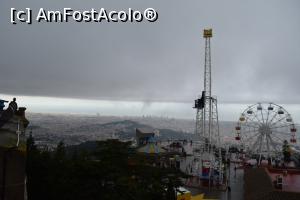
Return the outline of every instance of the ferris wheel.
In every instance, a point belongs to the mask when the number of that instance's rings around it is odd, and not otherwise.
[[[239,119],[235,128],[236,133],[235,140],[239,141],[245,150],[250,153],[255,154],[270,156],[278,154],[282,152],[282,145],[285,140],[293,144],[297,143],[296,142],[296,128],[293,120],[291,116],[282,106],[272,103],[258,103],[248,107],[248,108],[243,111]]]

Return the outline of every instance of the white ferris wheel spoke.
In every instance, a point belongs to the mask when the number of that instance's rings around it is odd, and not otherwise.
[[[252,118],[248,117],[247,116],[246,121],[247,123],[249,119],[250,121],[256,123],[258,122],[253,120],[254,116]]]
[[[272,122],[273,121],[276,116],[277,118],[278,113],[278,109],[275,111],[277,112],[273,111],[273,114],[275,112],[275,116],[274,114],[270,121],[271,124]]]
[[[285,116],[270,124],[270,126],[275,125],[276,123],[283,122],[281,121],[287,118],[287,115]]]
[[[265,123],[263,115],[263,110],[259,110],[261,111],[261,114],[262,122]]]
[[[243,124],[242,123],[241,128],[243,126],[255,128],[259,128],[259,124],[248,124],[250,123],[246,124],[247,123]]]
[[[271,143],[271,144],[273,147],[275,151],[279,151],[276,145],[275,144],[275,143],[271,137],[269,136],[271,135],[267,135],[267,136],[269,139]]]
[[[279,128],[290,127],[292,125],[290,124],[286,124],[284,125],[278,126],[270,127],[270,129],[275,129]]]
[[[241,131],[242,134],[249,133],[253,133],[258,132],[258,129],[255,129],[253,130]]]
[[[266,124],[268,123],[270,112],[269,108],[267,111],[267,115]]]
[[[269,139],[268,141],[269,137],[268,139],[268,133],[266,136],[266,141],[267,147],[268,157],[271,153],[270,150]]]
[[[279,140],[283,143],[284,141],[285,140],[275,135],[273,135],[273,137],[278,139]]]
[[[261,138],[259,142],[259,153],[261,156],[262,152],[262,144],[264,140],[264,135],[261,135]]]
[[[254,115],[258,122],[261,124],[263,123],[258,117],[256,113],[255,115]]]
[[[272,130],[272,133],[279,134],[283,134],[288,135],[289,133],[288,132],[284,132],[280,131]]]
[[[252,149],[255,150],[257,145],[261,140],[262,135],[260,134],[257,138],[257,139],[253,145],[252,144]]]
[[[246,142],[251,141],[255,138],[261,134],[259,132],[255,132],[257,133],[247,138],[243,139],[243,142]]]

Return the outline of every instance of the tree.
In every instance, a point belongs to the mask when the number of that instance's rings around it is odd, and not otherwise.
[[[66,152],[65,145],[63,141],[60,141],[57,146],[55,150],[54,157],[58,162],[62,162],[65,158],[66,156]]]
[[[291,155],[290,146],[287,141],[288,140],[284,140],[282,148],[282,152],[284,157],[284,161],[286,162],[290,162],[291,159]]]
[[[96,149],[87,152],[77,149],[73,154],[68,152],[68,148],[61,141],[55,150],[51,151],[44,149],[42,150],[35,147],[33,138],[28,138],[28,165],[27,169],[28,183],[28,200],[35,200],[42,199],[47,200],[54,199],[59,200],[70,199],[75,200],[87,199],[91,200],[95,199],[108,200],[114,199],[131,200],[150,200],[154,199],[167,200],[173,200],[177,188],[182,185],[180,178],[185,176],[182,173],[174,169],[163,169],[152,165],[152,161],[160,157],[153,157],[138,153],[131,147],[129,142],[123,142],[116,140],[99,141]]]

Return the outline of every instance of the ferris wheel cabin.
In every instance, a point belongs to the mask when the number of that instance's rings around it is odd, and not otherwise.
[[[268,109],[268,111],[273,111],[275,109],[271,106],[269,106]]]
[[[245,117],[243,115],[240,117],[240,121],[243,121],[241,122],[245,121]]]
[[[262,110],[262,106],[260,105],[258,105],[257,108],[257,110]]]
[[[281,109],[279,109],[278,112],[279,115],[284,114],[284,111]]]
[[[292,119],[290,114],[288,114],[286,118],[286,122],[292,122]]]
[[[253,112],[252,110],[248,110],[247,113],[248,114],[250,115],[254,113]]]

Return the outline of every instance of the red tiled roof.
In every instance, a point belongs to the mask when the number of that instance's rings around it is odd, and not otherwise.
[[[245,191],[244,196],[245,194],[245,200],[300,200],[300,193],[284,191],[279,191],[274,188],[273,185],[271,178],[266,171],[266,169],[262,168],[254,168],[252,169],[245,169],[244,181],[245,185],[244,184]]]

